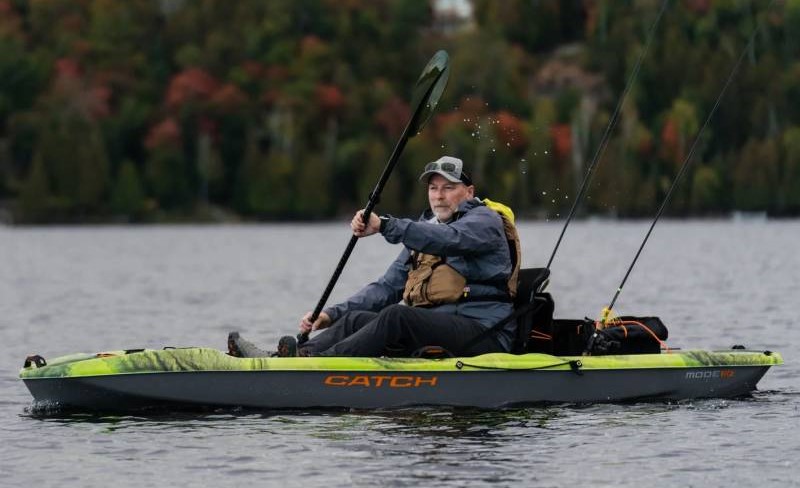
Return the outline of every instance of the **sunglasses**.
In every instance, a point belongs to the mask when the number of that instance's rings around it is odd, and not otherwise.
[[[457,168],[455,163],[450,162],[432,162],[427,164],[424,168],[424,172],[433,171],[443,171],[451,174],[455,177],[459,177],[456,173]]]
[[[472,181],[468,174],[462,170],[458,173],[459,168],[455,163],[449,162],[430,162],[424,168],[424,172],[433,171],[442,171],[448,173],[454,177],[460,179],[465,185],[470,186],[472,185]]]

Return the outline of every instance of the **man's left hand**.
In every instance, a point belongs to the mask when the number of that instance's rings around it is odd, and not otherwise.
[[[353,230],[353,234],[360,238],[369,236],[379,232],[380,228],[380,218],[372,211],[370,214],[369,220],[367,224],[364,223],[363,218],[364,210],[359,210],[352,219],[351,224],[351,229]]]

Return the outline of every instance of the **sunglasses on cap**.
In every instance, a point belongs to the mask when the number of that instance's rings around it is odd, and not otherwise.
[[[427,164],[424,168],[424,173],[430,172],[441,171],[447,173],[452,177],[459,180],[467,186],[472,186],[472,181],[468,174],[462,170],[459,175],[458,171],[459,167],[455,163],[446,161],[444,162],[435,161]]]

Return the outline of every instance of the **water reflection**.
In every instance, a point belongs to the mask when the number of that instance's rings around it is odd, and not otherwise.
[[[395,436],[411,436],[437,438],[470,438],[481,439],[502,438],[509,430],[522,429],[536,435],[555,430],[601,424],[609,427],[634,424],[643,419],[648,422],[661,415],[671,414],[677,410],[717,410],[754,402],[786,401],[782,396],[799,394],[795,392],[759,392],[752,397],[732,400],[716,399],[624,404],[568,404],[494,410],[467,408],[421,408],[364,410],[352,409],[339,411],[321,410],[294,411],[290,410],[263,411],[238,408],[207,409],[183,411],[158,410],[144,411],[129,415],[120,415],[101,413],[73,412],[46,405],[35,404],[25,409],[19,417],[63,425],[82,424],[102,425],[111,431],[133,428],[163,427],[180,430],[187,427],[216,429],[225,424],[233,428],[241,427],[268,432],[279,426],[284,432],[303,431],[319,439],[340,440],[356,439],[366,431],[372,430]]]

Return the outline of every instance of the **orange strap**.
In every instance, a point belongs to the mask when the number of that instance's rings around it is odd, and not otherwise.
[[[636,325],[642,328],[647,332],[660,344],[661,348],[665,350],[665,352],[670,353],[671,351],[669,347],[666,342],[661,340],[649,327],[642,323],[637,321],[618,321],[618,325],[623,327],[626,325]],[[627,338],[627,329],[624,329],[626,336]]]

